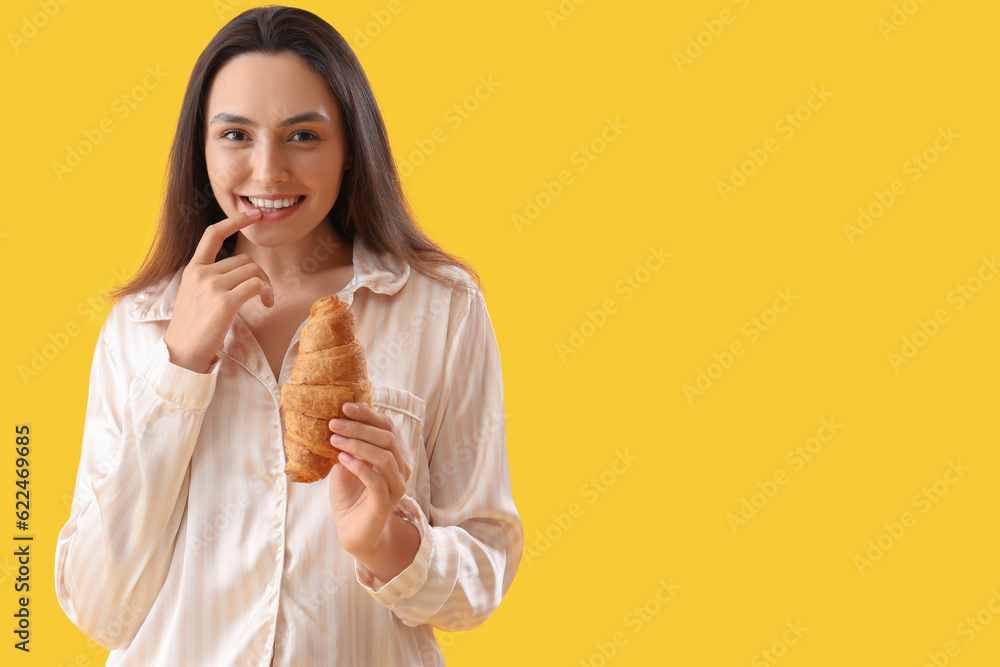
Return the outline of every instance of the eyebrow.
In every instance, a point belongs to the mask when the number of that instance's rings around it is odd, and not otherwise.
[[[314,111],[299,114],[286,119],[280,123],[279,127],[285,127],[302,123],[313,122],[320,122],[330,124],[329,118],[324,114]],[[210,124],[225,123],[229,123],[246,125],[257,128],[257,124],[246,117],[230,113],[224,112],[215,115],[212,119]]]

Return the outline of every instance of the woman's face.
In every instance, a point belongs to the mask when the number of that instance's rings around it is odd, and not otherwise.
[[[215,197],[228,217],[253,208],[262,208],[262,219],[241,231],[254,244],[265,247],[276,247],[294,243],[312,233],[330,211],[337,198],[347,161],[347,141],[338,103],[321,77],[299,56],[289,53],[274,55],[247,53],[229,60],[217,73],[209,89],[206,104],[206,133],[205,142],[207,170]]]

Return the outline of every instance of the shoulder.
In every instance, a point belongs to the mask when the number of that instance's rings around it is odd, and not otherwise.
[[[444,289],[448,290],[457,298],[466,300],[483,298],[482,292],[468,271],[461,267],[451,264],[440,266],[440,271],[445,275],[446,279],[438,282]]]
[[[424,302],[421,307],[440,311],[445,305],[453,318],[464,319],[470,311],[480,307],[485,308],[483,293],[468,271],[457,265],[438,265],[439,277],[431,277],[414,270],[409,273],[406,292]]]

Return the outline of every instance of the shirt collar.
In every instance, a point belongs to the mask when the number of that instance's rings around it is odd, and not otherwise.
[[[407,263],[396,258],[387,251],[377,252],[368,241],[356,234],[353,245],[353,259],[354,275],[350,281],[337,295],[351,305],[356,290],[364,286],[376,293],[388,295],[395,294],[408,280],[411,269]],[[136,294],[128,310],[130,318],[134,321],[152,321],[170,319],[180,284],[182,270],[178,270],[170,279],[166,279]]]

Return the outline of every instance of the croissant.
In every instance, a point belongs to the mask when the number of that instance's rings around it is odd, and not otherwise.
[[[355,336],[356,319],[350,306],[335,296],[326,296],[311,305],[309,317],[300,334],[299,355],[293,366],[290,378],[281,388],[281,404],[284,410],[286,429],[284,443],[287,460],[284,471],[291,482],[311,483],[327,477],[341,451],[331,445],[328,421],[342,416],[342,406],[346,401],[372,405],[372,386],[368,378],[365,350]]]

